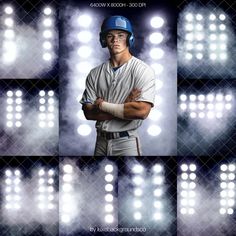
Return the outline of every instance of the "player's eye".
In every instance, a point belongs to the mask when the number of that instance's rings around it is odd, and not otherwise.
[[[109,34],[105,37],[107,37],[107,39],[112,39],[113,37],[114,36]]]
[[[121,38],[125,38],[125,34],[119,34],[118,37]]]

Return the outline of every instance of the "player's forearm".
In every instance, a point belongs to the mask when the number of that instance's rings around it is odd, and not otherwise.
[[[115,119],[113,118],[115,117],[110,114],[99,110],[98,111],[97,107],[91,104],[83,106],[83,108],[84,114],[87,120],[91,120],[102,121]]]
[[[151,104],[144,102],[130,102],[123,104],[115,104],[102,101],[99,105],[99,108],[103,111],[109,113],[118,118],[123,119],[129,120],[138,119],[145,119],[148,115],[150,111],[151,107]]]
[[[129,102],[124,104],[124,119],[139,119],[143,120],[146,119],[150,111],[151,107],[152,106],[148,104],[143,102]]]
[[[113,117],[111,114],[103,112],[99,112],[95,114],[91,114],[90,116],[90,120],[103,121],[107,120],[111,120],[114,119],[114,115]]]

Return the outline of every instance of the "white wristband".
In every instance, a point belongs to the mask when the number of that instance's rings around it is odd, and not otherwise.
[[[124,104],[116,104],[110,103],[103,101],[100,105],[100,109],[105,112],[109,113],[118,118],[123,119],[124,119]]]

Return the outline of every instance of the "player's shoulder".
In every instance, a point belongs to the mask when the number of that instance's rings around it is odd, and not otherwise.
[[[150,73],[154,73],[154,71],[152,67],[147,64],[147,63],[140,59],[133,56],[132,59],[132,66],[135,70],[142,71],[146,71]]]
[[[97,74],[97,73],[102,71],[103,70],[107,67],[108,62],[103,62],[103,63],[91,69],[90,74]]]

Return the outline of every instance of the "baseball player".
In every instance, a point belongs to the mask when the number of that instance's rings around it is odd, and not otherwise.
[[[91,120],[96,120],[97,138],[94,156],[137,156],[141,155],[141,148],[137,130],[141,126],[142,122],[148,115],[154,104],[155,90],[155,75],[153,70],[146,63],[131,55],[129,48],[133,46],[134,42],[134,36],[131,24],[129,20],[122,16],[111,16],[104,20],[101,27],[100,38],[100,43],[103,48],[107,47],[110,54],[110,59],[102,64],[91,70],[86,79],[86,87],[81,100],[82,108],[84,112],[86,119]]]

